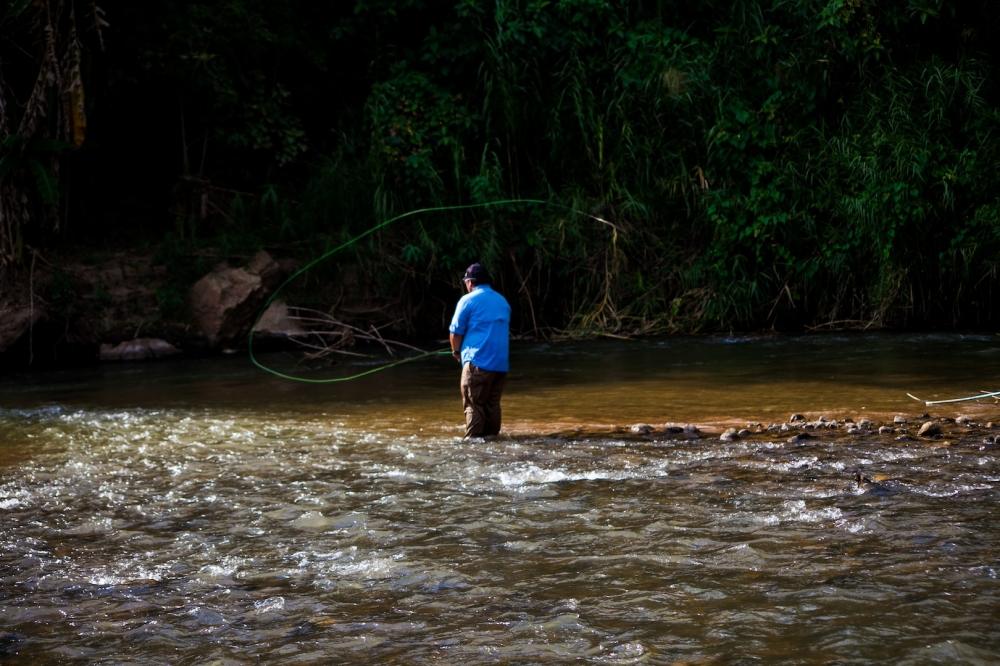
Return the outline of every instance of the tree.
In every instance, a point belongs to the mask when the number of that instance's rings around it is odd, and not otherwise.
[[[60,222],[57,204],[60,198],[60,162],[65,154],[80,147],[86,139],[87,122],[82,62],[83,49],[78,25],[88,25],[100,44],[105,23],[101,7],[83,0],[5,0],[0,11],[0,89],[0,245],[0,276],[15,266],[23,257],[26,229],[58,229]]]

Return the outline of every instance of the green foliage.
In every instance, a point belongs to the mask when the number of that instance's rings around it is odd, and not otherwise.
[[[620,3],[603,0],[390,1],[368,0],[340,3],[156,0],[138,9],[120,8],[136,32],[119,36],[137,55],[134,62],[110,61],[111,79],[149,79],[169,93],[161,119],[173,138],[146,159],[166,163],[175,202],[174,236],[187,250],[209,243],[222,253],[245,254],[260,246],[291,248],[306,259],[399,213],[433,206],[523,197],[549,200],[559,205],[543,209],[523,205],[416,215],[374,234],[305,282],[345,281],[363,297],[390,302],[411,331],[436,329],[457,295],[456,275],[472,260],[486,261],[514,302],[517,325],[531,333],[620,334],[833,325],[938,326],[997,322],[997,287],[1000,94],[995,70],[997,18],[990,2],[948,3],[941,0],[743,0],[727,3]],[[40,171],[34,180],[38,199],[51,201],[55,191]],[[136,136],[149,131],[137,113]]]
[[[368,113],[371,130],[371,168],[380,192],[389,193],[410,203],[422,201],[439,202],[446,191],[454,192],[461,185],[464,137],[472,125],[472,115],[464,108],[461,96],[437,86],[426,75],[411,71],[403,71],[392,78],[374,86],[368,101]],[[393,206],[376,208],[381,217],[388,217],[395,211]],[[448,184],[442,174],[451,174]]]
[[[298,48],[305,49],[309,42],[296,46],[295,39],[305,29],[294,16],[294,8],[286,3],[270,3],[257,0],[228,0],[221,3],[178,3],[166,17],[168,42],[148,54],[150,67],[163,68],[187,94],[194,94],[194,113],[208,112],[216,122],[205,126],[210,135],[224,145],[246,154],[256,154],[265,162],[285,166],[302,156],[307,147],[305,131],[293,106],[290,92],[276,75],[277,69],[269,57]]]

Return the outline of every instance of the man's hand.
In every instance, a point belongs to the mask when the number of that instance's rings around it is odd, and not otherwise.
[[[452,352],[452,356],[455,357],[458,362],[461,363],[461,349],[463,338],[464,336],[451,333],[449,336],[450,345]]]

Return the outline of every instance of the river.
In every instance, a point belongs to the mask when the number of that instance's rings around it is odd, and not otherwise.
[[[1000,465],[985,422],[1000,422],[1000,407],[990,400],[926,407],[905,394],[936,400],[1000,389],[1000,337],[987,335],[828,335],[796,337],[739,337],[515,345],[505,400],[505,434],[492,441],[463,441],[456,363],[441,356],[344,384],[300,384],[267,376],[239,357],[0,375],[0,663],[252,664],[686,663],[905,664],[1000,662]],[[807,419],[888,423],[895,432],[814,430],[814,438],[796,442],[776,427],[797,412]],[[919,423],[932,417],[962,417],[982,427],[950,425],[934,440],[914,436]],[[698,425],[699,438],[661,431],[669,423]],[[731,426],[753,431],[739,440],[721,441],[717,432]],[[637,423],[654,427],[646,436],[630,433]],[[368,367],[346,362],[336,373]]]

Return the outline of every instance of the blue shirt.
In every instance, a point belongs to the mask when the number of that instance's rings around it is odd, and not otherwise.
[[[495,372],[509,372],[509,326],[511,309],[505,298],[488,285],[477,285],[459,300],[449,328],[451,334],[462,335],[461,360],[462,364],[470,363],[484,370]]]

